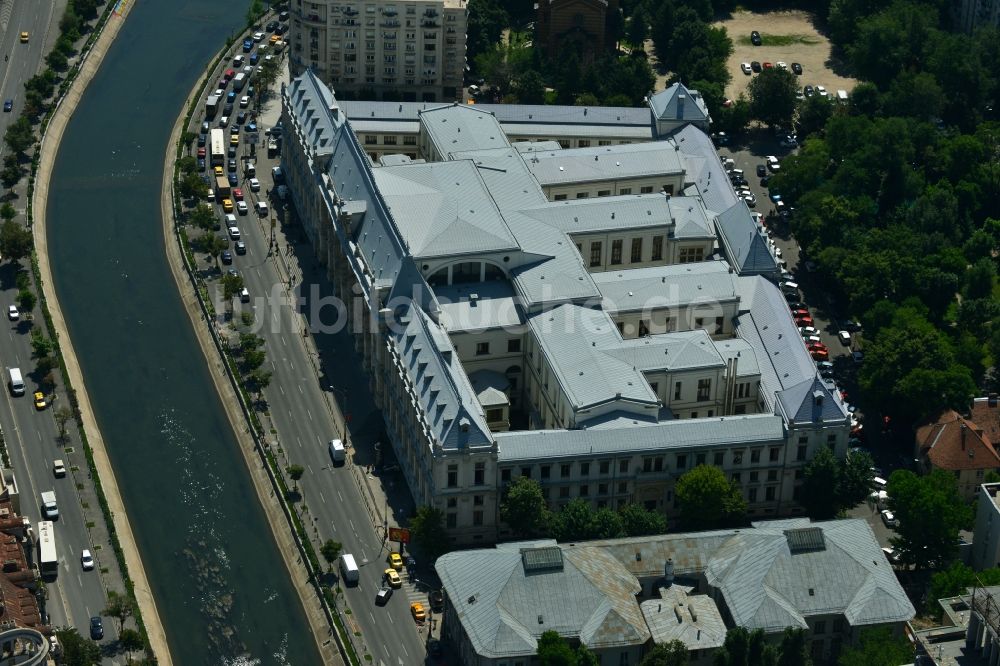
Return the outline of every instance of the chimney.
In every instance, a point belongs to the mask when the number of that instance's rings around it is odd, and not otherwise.
[[[681,120],[684,116],[684,105],[686,96],[683,94],[679,94],[677,97],[677,104],[676,119]]]
[[[674,578],[674,566],[672,558],[668,558],[665,563],[664,570],[664,574],[666,585],[668,588],[672,585]]]

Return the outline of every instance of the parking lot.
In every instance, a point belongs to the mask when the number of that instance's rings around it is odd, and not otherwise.
[[[831,45],[826,37],[818,31],[810,14],[802,11],[784,11],[762,12],[735,11],[730,18],[713,24],[719,27],[725,27],[735,48],[727,63],[733,78],[726,89],[726,96],[733,99],[744,93],[752,77],[743,73],[739,67],[742,62],[798,63],[802,65],[803,72],[799,79],[800,87],[807,85],[822,85],[833,94],[840,89],[850,92],[857,82],[846,74],[846,69],[834,56]],[[762,44],[755,47],[750,41],[750,33],[755,30],[761,32]]]

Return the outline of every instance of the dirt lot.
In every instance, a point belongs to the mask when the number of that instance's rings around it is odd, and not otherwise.
[[[839,88],[850,92],[857,81],[835,73],[846,71],[842,64],[832,58],[830,44],[826,37],[818,32],[813,24],[811,14],[799,11],[789,11],[758,13],[738,11],[730,19],[714,24],[726,28],[734,46],[734,52],[728,63],[733,78],[727,89],[727,96],[734,99],[745,90],[751,78],[741,72],[740,63],[756,60],[762,63],[782,61],[787,63],[798,62],[803,66],[803,74],[799,78],[800,86],[811,85],[824,85],[834,96]],[[749,39],[752,29],[761,32],[763,45],[753,46]]]

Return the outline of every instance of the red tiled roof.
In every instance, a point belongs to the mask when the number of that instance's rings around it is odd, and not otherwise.
[[[24,532],[24,524],[21,517],[14,512],[8,493],[4,492],[0,494],[0,510],[6,509],[6,516],[0,519],[0,622],[12,621],[17,627],[32,628],[48,633],[49,629],[43,624],[36,597],[27,587],[34,583],[34,572],[29,568],[21,538]]]
[[[991,406],[990,402],[991,398],[977,398],[973,403],[970,417],[985,433],[993,443],[1000,443],[1000,400],[995,399],[995,395]]]
[[[1000,468],[1000,458],[988,436],[974,423],[953,411],[943,412],[936,422],[925,425],[917,430],[916,438],[921,457],[926,457],[935,468],[955,471],[962,470],[995,469]]]

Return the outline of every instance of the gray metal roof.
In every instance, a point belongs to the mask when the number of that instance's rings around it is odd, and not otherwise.
[[[689,122],[707,121],[709,113],[703,99],[698,91],[689,89],[679,82],[658,93],[651,95],[648,99],[649,106],[654,116],[660,120],[683,120]]]
[[[642,372],[669,372],[703,368],[723,367],[724,362],[713,341],[704,329],[654,335],[620,341],[617,345],[604,350],[610,355],[632,365]]]
[[[639,425],[629,428],[561,431],[545,430],[494,433],[500,462],[510,461],[571,458],[592,455],[658,451],[731,445],[779,444],[785,441],[785,431],[781,417],[769,414],[756,414],[721,417],[665,421],[652,425]]]
[[[509,141],[493,114],[481,110],[476,107],[456,104],[419,112],[420,122],[439,154],[446,155],[455,152],[504,148],[509,146]]]
[[[692,588],[675,583],[669,587],[659,587],[660,598],[654,598],[641,602],[640,607],[655,644],[667,643],[672,640],[678,640],[684,643],[689,650],[702,650],[718,648],[724,644],[727,628],[716,603],[712,598],[704,594],[690,594]]]
[[[471,160],[479,170],[481,176],[498,207],[504,212],[525,206],[543,205],[547,200],[539,185],[525,165],[519,153],[513,147],[453,153],[449,157],[452,161],[461,160]]]
[[[407,220],[400,230],[412,255],[418,258],[437,257],[517,250],[518,245],[503,219],[475,166],[467,160],[422,164],[408,164],[381,168],[373,171],[375,179],[390,211],[399,211]]]
[[[592,107],[547,105],[492,104],[475,104],[474,108],[494,114],[500,123],[558,124],[563,125],[649,126],[651,121],[649,108],[643,107]],[[439,102],[389,102],[367,101],[345,101],[341,103],[350,119],[407,120],[416,121],[420,111],[446,106]]]
[[[729,272],[729,264],[722,261],[705,261],[626,270],[607,271],[592,274],[592,278],[600,291],[603,299],[602,307],[607,311],[616,313],[637,311],[649,308],[675,308],[702,303],[715,304],[738,301],[735,282],[738,278]]]
[[[604,350],[620,345],[621,339],[614,324],[606,312],[575,305],[567,304],[533,316],[528,321],[570,405],[577,410],[610,403],[635,404],[640,411],[644,405],[656,405],[658,400],[639,369]]]
[[[413,398],[420,403],[432,441],[440,443],[446,450],[466,450],[472,448],[492,446],[492,441],[481,406],[447,334],[442,331],[417,307],[409,306],[401,319],[402,326],[396,330],[392,328],[394,353],[404,367]]]
[[[700,129],[693,125],[686,125],[673,133],[670,138],[678,147],[686,168],[685,182],[690,184],[684,193],[700,196],[706,208],[715,213],[723,212],[739,201],[726,174],[716,150],[709,137]]]
[[[719,236],[725,255],[741,275],[776,275],[778,271],[776,259],[769,248],[764,230],[754,220],[744,201],[740,200],[717,216]]]
[[[510,145],[520,153],[527,153],[541,151],[547,151],[560,150],[561,146],[556,140],[542,140],[540,141],[524,141],[512,142]]]
[[[543,187],[571,183],[582,183],[681,174],[684,170],[678,155],[677,147],[670,140],[634,144],[616,145],[534,152],[525,155],[525,161],[529,169]]]
[[[716,349],[727,363],[731,358],[737,361],[736,377],[756,377],[760,375],[760,369],[755,351],[750,343],[745,340],[737,338],[728,339],[715,341]]]
[[[852,626],[903,622],[913,618],[915,611],[897,579],[868,523],[862,518],[813,523],[805,519],[754,523],[754,529],[737,533],[715,553],[705,572],[708,583],[721,591],[735,623],[746,628],[777,632],[789,626],[807,627],[806,617],[843,614]],[[823,529],[824,548],[791,552],[787,531],[811,527]]]
[[[642,644],[651,636],[634,598],[641,588],[637,580],[606,554],[596,549],[578,549],[575,553],[563,550],[562,567],[526,573],[521,553],[512,548],[458,551],[442,555],[434,564],[451,604],[478,655],[495,659],[536,653],[538,638],[546,631],[555,631],[561,635],[576,637],[591,649]]]
[[[596,141],[603,139],[629,140],[639,142],[647,142],[654,139],[652,128],[648,123],[644,126],[624,125],[620,126],[612,125],[520,123],[501,122],[501,126],[509,137],[554,137],[567,139],[576,137],[589,138]]]
[[[637,194],[603,197],[592,199],[571,199],[550,202],[534,207],[522,206],[518,212],[539,222],[556,228],[568,234],[589,234],[606,231],[615,231],[629,229],[647,229],[662,228],[664,232],[671,231],[675,224],[674,214],[692,208],[660,194]]]
[[[515,299],[515,294],[510,284],[504,281],[494,281],[479,283],[462,283],[432,287],[440,310],[439,320],[442,328],[450,332],[463,332],[480,331],[501,328],[511,331],[524,324],[524,319]]]

